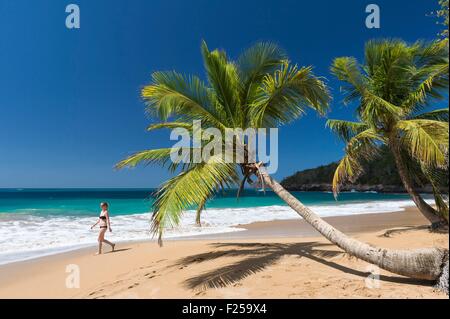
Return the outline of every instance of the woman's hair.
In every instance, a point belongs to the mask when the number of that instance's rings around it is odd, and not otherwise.
[[[107,202],[103,202],[99,205],[101,206],[105,206],[108,207],[109,206]]]

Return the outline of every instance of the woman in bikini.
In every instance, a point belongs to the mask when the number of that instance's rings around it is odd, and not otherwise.
[[[102,210],[99,217],[97,221],[91,228],[92,230],[98,223],[100,227],[100,230],[98,238],[98,251],[96,255],[98,255],[102,254],[102,244],[103,242],[111,246],[113,252],[115,248],[115,244],[110,242],[109,241],[105,239],[105,234],[108,228],[110,232],[112,232],[108,210],[108,203],[104,202],[100,204],[100,206]]]

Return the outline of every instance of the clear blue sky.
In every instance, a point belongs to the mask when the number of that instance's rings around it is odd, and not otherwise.
[[[211,48],[221,47],[234,58],[245,48],[259,40],[275,41],[286,50],[292,60],[302,65],[313,65],[317,74],[329,77],[335,97],[329,117],[351,119],[354,110],[342,106],[337,83],[328,74],[330,63],[335,56],[351,55],[361,58],[365,40],[382,37],[400,37],[408,41],[434,38],[440,28],[428,13],[436,8],[438,0],[341,0],[304,1],[292,0],[170,0],[125,0],[0,0],[0,187],[156,187],[169,175],[157,166],[117,172],[112,169],[116,162],[133,152],[143,149],[170,145],[167,132],[147,133],[144,129],[149,122],[139,97],[140,88],[149,81],[151,72],[158,70],[172,70],[203,75],[202,64],[199,48],[201,39],[205,39]],[[324,126],[326,120],[312,113],[293,124],[282,128],[280,132],[280,167],[276,177],[281,178],[299,170],[338,160],[343,153],[343,146]],[[70,3],[79,4],[81,11],[81,30],[68,30],[65,26],[65,7]],[[365,6],[375,2],[381,7],[381,29],[365,29]]]

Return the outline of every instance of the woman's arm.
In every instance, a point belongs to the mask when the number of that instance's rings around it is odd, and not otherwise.
[[[91,230],[92,229],[100,222],[100,220],[99,218],[95,224],[91,226]]]
[[[105,212],[107,213],[105,214],[107,218],[108,228],[111,233],[112,231],[111,225],[110,221],[109,212]]]

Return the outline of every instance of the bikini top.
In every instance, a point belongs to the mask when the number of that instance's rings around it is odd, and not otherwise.
[[[100,215],[102,216],[99,216],[100,219],[105,220],[106,220],[106,216]]]

